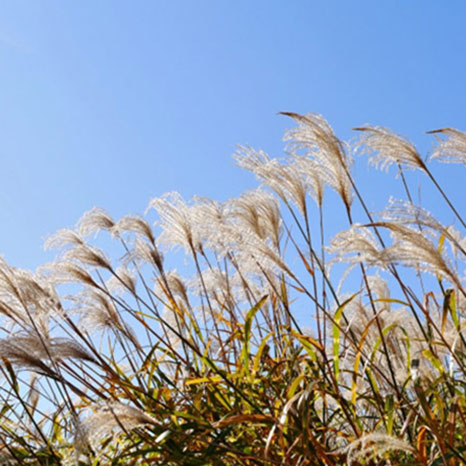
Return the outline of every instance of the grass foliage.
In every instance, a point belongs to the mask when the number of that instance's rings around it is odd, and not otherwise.
[[[339,140],[322,116],[287,113],[296,126],[285,134],[286,150],[283,158],[272,158],[263,152],[242,146],[234,156],[238,165],[254,173],[261,187],[223,203],[201,198],[186,202],[175,192],[150,201],[147,215],[158,214],[155,227],[144,216],[128,216],[116,221],[100,208],[87,211],[74,229],[63,229],[48,239],[47,246],[60,250],[56,260],[31,273],[0,262],[0,311],[2,320],[0,346],[0,464],[84,465],[130,464],[192,465],[466,465],[465,325],[466,301],[464,270],[466,251],[465,222],[431,171],[432,160],[466,163],[466,134],[449,128],[433,132],[437,142],[427,162],[411,142],[385,128],[368,126],[357,129],[359,136],[351,145]],[[384,212],[371,213],[352,173],[353,153],[366,154],[375,167],[396,169],[406,199],[391,199]],[[408,169],[416,170],[435,191],[452,223],[445,224],[424,208],[413,204]],[[340,212],[326,210],[327,188],[336,192],[341,201]],[[183,276],[167,264],[178,254],[173,249],[183,251],[185,263]],[[327,242],[326,225],[337,217],[340,231]]]

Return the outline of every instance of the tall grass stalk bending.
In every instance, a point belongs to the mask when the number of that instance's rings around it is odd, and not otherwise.
[[[436,179],[432,160],[466,164],[466,134],[451,127],[432,131],[436,144],[427,162],[410,141],[385,128],[370,125],[356,128],[360,137],[351,143],[341,142],[321,115],[283,112],[297,125],[285,134],[286,147],[282,158],[273,158],[262,151],[240,146],[234,157],[238,166],[253,172],[261,186],[223,203],[200,197],[187,202],[175,191],[150,201],[146,216],[127,216],[117,221],[99,207],[86,212],[73,229],[62,229],[48,239],[45,246],[60,250],[56,260],[33,272],[13,267],[0,259],[0,312],[2,321],[0,344],[0,463],[54,465],[154,464],[167,465],[466,465],[466,344],[465,337],[466,293],[464,274],[466,250],[465,224],[459,208]],[[379,214],[370,211],[362,188],[353,174],[354,153],[365,154],[376,168],[397,167],[406,199],[392,199]],[[418,170],[437,191],[452,215],[451,224],[437,218],[424,206],[414,205],[407,169]],[[330,187],[342,201],[341,214],[348,224],[329,240],[329,217],[338,218],[334,205],[329,216],[326,190]],[[168,265],[176,249],[185,252],[184,275]],[[122,251],[112,258],[96,245],[116,241]],[[147,218],[155,210],[158,216],[153,226]]]

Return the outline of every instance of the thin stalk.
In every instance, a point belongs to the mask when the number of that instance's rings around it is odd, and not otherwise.
[[[435,186],[443,198],[463,227],[466,229],[466,224],[459,213],[449,199],[431,172],[425,164],[423,164],[423,169]]]

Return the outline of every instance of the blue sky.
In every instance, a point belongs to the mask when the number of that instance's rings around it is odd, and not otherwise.
[[[292,123],[275,114],[281,110],[323,113],[343,140],[351,137],[351,128],[368,122],[388,126],[410,137],[423,150],[429,149],[432,140],[423,131],[449,125],[466,131],[466,35],[464,31],[465,1],[394,0],[389,2],[363,1],[173,1],[40,1],[3,0],[0,4],[0,155],[2,166],[0,189],[0,251],[12,265],[35,268],[51,256],[41,251],[44,237],[62,227],[72,226],[84,211],[98,204],[117,218],[131,212],[143,212],[150,198],[175,189],[187,198],[195,194],[225,200],[257,185],[250,175],[233,166],[231,155],[238,143],[261,147],[273,155],[281,153],[283,132]],[[438,168],[439,177],[454,197],[464,197],[464,167]],[[366,192],[375,195],[382,188],[376,175],[363,181]]]

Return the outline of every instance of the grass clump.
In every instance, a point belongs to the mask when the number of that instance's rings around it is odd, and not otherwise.
[[[62,250],[55,261],[31,273],[0,262],[1,364],[0,463],[9,464],[313,465],[466,465],[465,388],[465,309],[464,266],[466,253],[465,222],[425,161],[410,141],[382,127],[357,127],[360,137],[351,146],[338,139],[327,122],[319,115],[286,113],[297,125],[286,133],[286,155],[279,159],[244,146],[234,155],[238,165],[254,173],[262,186],[223,203],[201,198],[186,203],[176,192],[152,200],[148,207],[159,215],[154,229],[145,216],[128,216],[116,221],[100,208],[86,212],[74,229],[63,229],[48,239],[47,246]],[[354,151],[368,154],[371,162],[379,168],[396,167],[406,199],[394,200],[379,214],[372,214],[352,173]],[[432,213],[413,202],[407,168],[417,170],[438,193],[459,229],[436,219]],[[433,132],[438,140],[431,158],[464,164],[466,134],[449,128]],[[342,201],[340,231],[328,240],[325,189],[329,186]],[[185,253],[184,277],[168,265],[172,247]],[[110,256],[97,246],[103,234],[112,238],[121,251]]]

